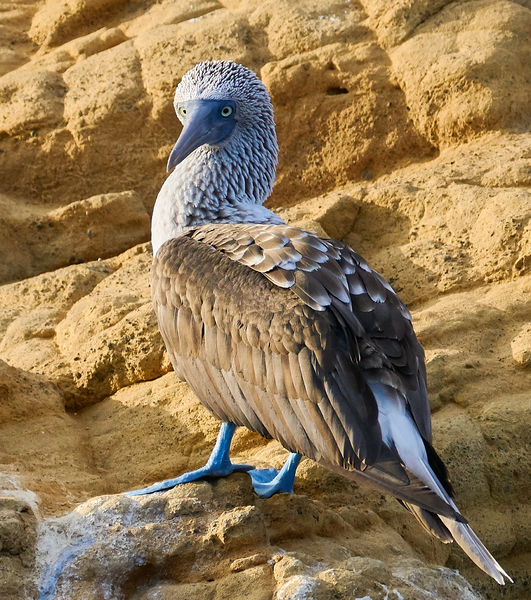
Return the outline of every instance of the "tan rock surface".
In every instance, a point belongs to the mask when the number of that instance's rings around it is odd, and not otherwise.
[[[35,598],[41,577],[58,598],[300,599],[365,598],[528,598],[531,547],[530,473],[531,229],[530,4],[505,0],[446,1],[241,1],[5,0],[0,7],[0,169],[0,489],[0,599]],[[306,459],[299,468],[294,495],[257,500],[244,474],[214,483],[193,484],[144,500],[112,495],[201,466],[216,438],[217,424],[170,369],[150,306],[148,215],[164,176],[165,161],[179,130],[171,104],[173,90],[183,73],[198,61],[210,58],[235,59],[258,71],[272,92],[281,150],[277,184],[270,204],[291,222],[347,241],[387,277],[412,309],[416,331],[426,350],[435,444],[449,468],[460,508],[516,582],[501,591],[458,550],[429,538],[395,500],[337,477]],[[287,455],[279,445],[242,430],[235,435],[234,452],[242,461],[279,468]],[[459,569],[472,586],[450,569]]]
[[[50,211],[46,207],[28,206],[22,207],[20,201],[0,197],[5,216],[0,217],[1,226],[11,233],[3,242],[5,249],[19,259],[3,263],[0,267],[0,277],[3,281],[19,279],[23,276],[56,269],[63,266],[112,256],[131,247],[131,243],[139,243],[149,238],[150,218],[138,195],[131,191],[103,194],[74,202]]]
[[[179,487],[163,495],[134,498],[119,496],[100,497],[82,504],[65,517],[48,520],[40,537],[35,559],[43,580],[43,589],[57,599],[100,599],[103,589],[111,592],[114,598],[125,597],[137,600],[172,599],[191,600],[241,598],[292,600],[303,598],[326,600],[367,596],[382,600],[389,592],[399,598],[422,600],[435,597],[451,600],[475,600],[479,597],[465,580],[454,571],[427,567],[417,558],[409,545],[371,510],[349,507],[337,512],[306,496],[294,495],[262,500],[255,497],[247,475],[237,475],[213,484],[202,482]],[[72,550],[67,557],[57,552],[69,540]],[[380,560],[382,549],[386,552],[387,562]]]

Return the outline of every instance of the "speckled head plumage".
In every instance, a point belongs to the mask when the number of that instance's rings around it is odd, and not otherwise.
[[[276,172],[278,149],[272,104],[267,89],[254,72],[242,65],[228,61],[205,61],[197,65],[185,74],[177,87],[174,99],[175,110],[184,127],[168,161],[169,170],[186,159],[188,172],[203,164],[208,173],[203,174],[209,181],[214,173],[221,183],[221,177],[231,173],[231,179],[227,184],[232,193],[224,199],[230,202],[247,202],[261,205],[271,192]],[[211,191],[215,194],[216,181],[212,181]],[[226,108],[230,111],[227,119],[223,113]]]
[[[266,87],[254,73],[244,66],[228,61],[207,61],[199,64],[185,74],[175,90],[174,105],[177,115],[184,127],[169,157],[167,170],[172,171],[160,191],[154,208],[152,224],[152,239],[154,251],[166,240],[188,227],[209,223],[283,223],[282,219],[262,205],[271,193],[275,178],[278,155],[278,149],[272,104]]]
[[[185,74],[177,87],[174,100],[174,105],[177,109],[179,103],[198,99],[233,100],[237,102],[242,121],[251,120],[256,123],[257,118],[267,119],[267,124],[274,128],[273,109],[267,89],[260,79],[250,70],[242,65],[229,61],[206,61],[198,64]]]

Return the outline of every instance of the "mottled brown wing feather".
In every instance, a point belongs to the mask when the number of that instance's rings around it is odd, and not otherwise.
[[[349,469],[377,460],[382,442],[378,426],[376,404],[361,376],[355,378],[349,336],[331,312],[308,310],[295,293],[281,289],[262,276],[234,263],[208,245],[183,236],[166,243],[158,253],[153,265],[152,278],[153,300],[161,331],[176,371],[187,380],[203,403],[221,420],[229,420],[257,431],[262,435],[279,439],[287,448],[317,459],[324,455]],[[171,300],[175,295],[180,299],[175,304]],[[320,347],[318,356],[311,348]],[[337,346],[329,344],[333,337]],[[203,365],[204,377],[199,376]],[[333,423],[331,433],[328,421]]]
[[[346,475],[360,473],[370,481],[387,489],[406,502],[412,502],[423,508],[452,516],[453,512],[434,494],[403,468],[395,452],[383,444],[377,418],[377,405],[367,383],[373,371],[384,374],[394,387],[405,387],[389,359],[363,330],[363,326],[350,305],[330,294],[330,306],[327,310],[311,308],[294,289],[283,289],[267,278],[216,249],[206,238],[205,233],[214,236],[214,231],[196,231],[163,244],[154,261],[152,272],[152,296],[161,331],[176,372],[187,381],[205,406],[220,420],[233,422],[280,441],[286,449],[298,452]],[[220,229],[225,245],[234,256],[240,256],[241,239],[249,247],[254,238],[237,229],[233,236],[228,229]],[[290,243],[287,234],[281,237],[274,231],[263,229],[257,233],[270,245],[280,238],[285,245]],[[324,255],[325,240],[309,238],[308,245]],[[339,266],[344,257],[334,246],[329,257]],[[294,253],[282,256],[284,270],[289,272]],[[353,270],[348,258],[346,271]]]
[[[319,238],[316,234],[287,225],[231,224],[227,225],[207,225],[190,231],[188,235],[212,246],[232,259],[262,273],[277,286],[290,289],[311,308],[317,311],[323,311],[332,306],[335,312],[341,314],[356,338],[368,339],[377,353],[385,371],[381,376],[389,378],[389,373],[394,373],[393,384],[405,397],[421,435],[430,443],[432,438],[430,409],[427,390],[424,352],[414,333],[409,312],[388,283],[348,246],[337,240]],[[375,359],[374,352],[371,360],[367,358],[364,366],[369,366]]]

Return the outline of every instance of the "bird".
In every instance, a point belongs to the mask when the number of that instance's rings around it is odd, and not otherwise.
[[[173,106],[184,128],[170,153],[167,166],[168,176],[157,197],[152,214],[152,243],[154,257],[151,274],[152,300],[162,336],[176,374],[190,385],[200,401],[221,423],[217,441],[204,467],[129,493],[135,495],[154,493],[206,477],[223,477],[235,472],[248,473],[255,491],[261,498],[293,491],[296,470],[303,455],[350,479],[361,480],[395,496],[429,533],[445,543],[456,541],[473,562],[500,584],[513,581],[485,547],[458,509],[445,465],[433,447],[424,352],[414,333],[410,312],[387,281],[347,244],[288,224],[264,205],[272,191],[279,156],[272,103],[265,84],[250,69],[233,61],[201,61],[183,76],[176,89]],[[230,462],[230,442],[238,425],[278,441],[290,453],[282,469],[260,469]]]

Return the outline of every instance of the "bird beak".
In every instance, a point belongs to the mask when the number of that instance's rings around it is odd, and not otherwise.
[[[167,165],[168,172],[180,163],[197,148],[205,144],[217,145],[227,138],[232,132],[236,123],[234,114],[227,118],[220,115],[221,109],[225,106],[235,104],[229,101],[213,100],[196,100],[186,103],[187,115],[183,130],[170,154]]]

